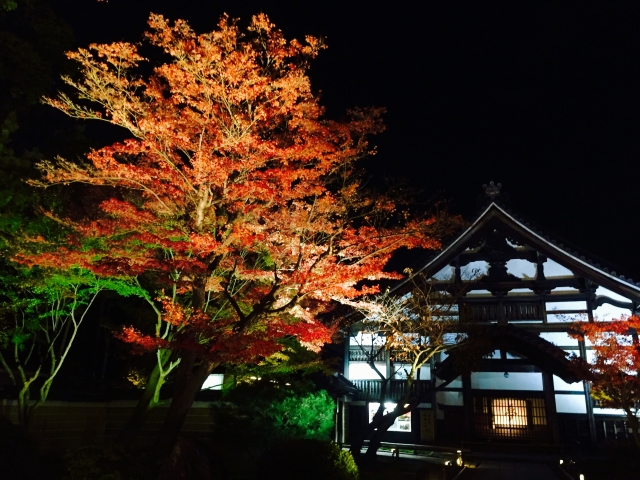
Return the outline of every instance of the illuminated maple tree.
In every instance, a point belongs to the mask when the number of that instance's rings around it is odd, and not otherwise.
[[[638,413],[640,409],[640,343],[638,339],[638,333],[640,329],[640,317],[633,316],[612,321],[581,322],[574,325],[577,333],[571,334],[576,338],[584,338],[590,342],[593,357],[588,364],[582,359],[574,359],[583,375],[591,384],[591,395],[602,407],[620,409],[625,412],[636,445],[640,448],[640,438]]]
[[[82,221],[59,219],[74,230],[66,244],[38,255],[20,257],[21,262],[56,267],[78,266],[103,276],[136,278],[144,275],[154,288],[148,299],[159,316],[154,336],[128,329],[120,337],[158,353],[160,374],[167,375],[166,366],[177,367],[174,396],[159,443],[172,445],[196,393],[213,368],[224,362],[249,362],[279,351],[282,338],[294,336],[306,347],[316,350],[331,339],[332,329],[317,319],[338,303],[354,304],[362,296],[378,290],[361,282],[400,277],[383,269],[394,251],[403,247],[436,248],[439,223],[436,217],[411,219],[390,199],[365,194],[354,162],[373,152],[366,138],[383,130],[379,109],[353,110],[346,121],[327,121],[307,75],[309,63],[325,45],[315,37],[287,41],[264,14],[253,17],[245,33],[225,15],[214,32],[196,35],[184,20],[171,24],[160,15],[151,14],[146,38],[163,52],[166,63],[158,64],[148,76],[139,71],[144,60],[135,44],[121,42],[91,47],[67,54],[80,65],[81,79],[64,78],[76,93],[44,100],[73,118],[105,121],[129,131],[131,138],[90,152],[84,165],[61,159],[39,164],[44,177],[37,185],[80,183],[100,187],[109,194],[99,205],[100,214]]]
[[[358,309],[364,318],[351,329],[355,341],[368,366],[380,377],[380,386],[376,395],[379,407],[360,435],[354,435],[350,450],[356,460],[360,462],[360,453],[365,441],[369,440],[365,459],[370,462],[374,460],[385,434],[398,418],[410,412],[433,395],[434,389],[420,382],[420,371],[436,355],[456,348],[458,353],[468,346],[469,332],[462,332],[458,320],[458,297],[448,292],[435,289],[432,283],[421,275],[412,276],[410,292],[400,297],[388,291],[360,302]],[[391,380],[395,377],[405,379],[402,392],[394,407],[389,407],[388,396]],[[385,357],[385,353],[389,360],[390,371],[379,370],[378,365]],[[437,389],[445,388],[451,381],[441,383]]]

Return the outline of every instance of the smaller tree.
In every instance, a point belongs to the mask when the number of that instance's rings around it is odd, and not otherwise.
[[[87,271],[75,268],[64,271],[56,271],[39,269],[13,268],[6,265],[0,274],[0,363],[7,373],[17,390],[18,413],[19,423],[23,429],[27,429],[35,411],[47,400],[53,382],[63,365],[89,309],[101,291],[109,288],[127,296],[135,292],[135,287],[123,281],[99,278]],[[33,387],[37,383],[39,387],[36,401],[31,400]]]
[[[430,282],[419,276],[413,279],[414,287],[410,293],[400,298],[395,296],[388,291],[374,298],[358,309],[364,318],[361,322],[360,333],[367,336],[368,343],[358,342],[367,363],[380,376],[381,384],[379,396],[379,407],[368,426],[364,430],[363,435],[352,442],[351,453],[358,460],[365,440],[370,439],[366,460],[373,461],[380,446],[383,436],[399,417],[409,412],[425,399],[432,391],[418,388],[419,372],[437,353],[445,351],[466,341],[467,336],[461,332],[457,317],[458,309],[455,296],[445,291],[436,290]],[[404,391],[393,410],[388,412],[385,407],[390,380],[401,371],[406,379]],[[386,353],[389,355],[391,368],[385,375],[375,365]]]
[[[640,408],[640,343],[637,335],[640,330],[640,317],[632,316],[612,321],[581,322],[575,324],[575,331],[572,335],[579,339],[583,338],[592,344],[593,358],[588,362],[580,358],[574,358],[575,363],[582,376],[590,382],[592,397],[600,403],[603,407],[620,409],[625,412],[635,443],[640,449],[639,419],[638,415]]]

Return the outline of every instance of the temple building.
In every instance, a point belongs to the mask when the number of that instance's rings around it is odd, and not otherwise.
[[[437,444],[502,442],[547,445],[588,445],[630,437],[623,412],[602,408],[591,398],[589,384],[577,378],[571,366],[570,354],[590,360],[590,345],[569,335],[573,321],[606,321],[637,313],[640,303],[640,285],[560,243],[511,212],[501,200],[500,185],[491,183],[485,187],[487,203],[475,220],[416,272],[431,279],[436,288],[451,289],[452,285],[464,286],[464,293],[457,298],[457,322],[482,328],[488,339],[479,367],[466,374],[459,373],[451,356],[441,352],[422,370],[416,387],[422,392],[417,408],[397,420],[385,437],[387,442]],[[362,354],[361,344],[367,338],[359,338],[357,325],[351,329],[345,348],[344,375],[356,389],[339,403],[340,425],[337,441],[348,443],[349,437],[367,423],[379,405],[380,378],[369,366]],[[391,382],[385,402],[392,409],[403,391],[403,373],[397,372]],[[388,353],[375,360],[379,371],[390,372]],[[395,288],[399,295],[407,294],[406,282]]]

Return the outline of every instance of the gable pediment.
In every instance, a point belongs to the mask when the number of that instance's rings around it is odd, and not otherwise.
[[[533,228],[495,202],[491,202],[473,223],[417,272],[429,277],[450,269],[453,281],[464,282],[463,273],[466,267],[467,275],[475,267],[479,267],[473,276],[474,288],[487,291],[494,295],[501,295],[520,290],[530,290],[539,294],[548,294],[553,290],[558,291],[562,289],[583,291],[603,287],[630,302],[640,302],[640,287],[627,279],[607,270],[559,244],[543,233]],[[518,261],[523,270],[527,266],[527,273],[514,274]]]

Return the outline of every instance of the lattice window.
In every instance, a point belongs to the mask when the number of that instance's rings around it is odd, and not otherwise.
[[[520,399],[502,398],[492,399],[492,429],[500,428],[519,429],[527,427],[527,407],[526,400]]]
[[[488,439],[502,440],[547,441],[548,436],[546,412],[543,398],[476,397],[474,399],[475,436]]]

